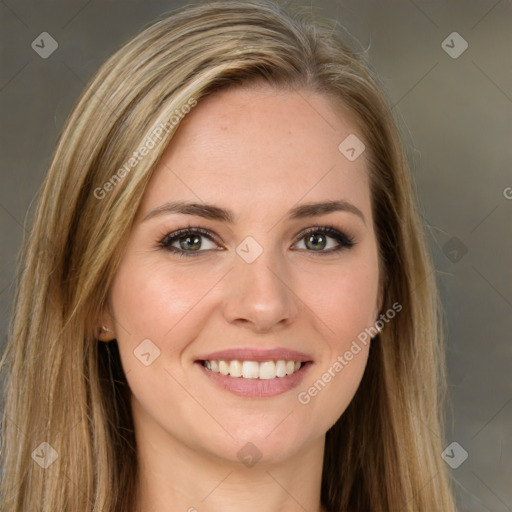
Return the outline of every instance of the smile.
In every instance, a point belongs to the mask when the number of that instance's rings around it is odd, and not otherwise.
[[[196,366],[214,386],[235,395],[246,398],[260,399],[273,397],[287,392],[297,387],[305,377],[312,365],[311,361],[298,362],[291,360],[270,360],[258,362],[249,360],[233,360],[210,359],[197,361]]]
[[[246,360],[248,361],[233,360],[229,361],[221,360],[205,360],[202,365],[208,370],[225,376],[229,376],[235,378],[268,380],[285,377],[294,373],[301,368],[302,363],[298,361],[288,360],[266,361],[260,362]]]

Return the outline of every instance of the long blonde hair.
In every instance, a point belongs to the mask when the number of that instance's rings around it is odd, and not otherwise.
[[[367,366],[357,394],[334,426],[327,432],[321,493],[322,502],[328,511],[419,512],[455,512],[448,471],[441,457],[444,439],[445,363],[436,284],[398,130],[378,81],[363,54],[348,47],[328,22],[313,22],[301,12],[290,13],[275,3],[222,1],[186,7],[156,21],[123,46],[97,72],[78,101],[65,126],[40,193],[30,235],[24,242],[8,342],[0,367],[7,370],[2,425],[2,479],[0,512],[128,511],[133,501],[137,470],[137,454],[127,385],[115,343],[98,343],[96,327],[141,198],[160,157],[179,125],[178,111],[220,88],[263,80],[281,89],[321,92],[352,114],[367,147],[373,214],[384,283],[384,312],[397,301],[403,308],[371,345]],[[131,160],[136,149],[148,144],[148,134],[167,123],[160,139],[142,159]]]

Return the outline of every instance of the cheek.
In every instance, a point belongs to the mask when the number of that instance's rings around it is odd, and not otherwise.
[[[202,324],[196,320],[201,314],[202,299],[212,289],[219,278],[211,274],[199,273],[191,267],[178,271],[167,262],[154,262],[148,263],[135,257],[125,259],[119,268],[111,287],[111,301],[121,361],[129,386],[134,397],[157,418],[167,406],[186,409],[191,398],[179,383],[184,382],[185,378],[180,363],[180,356],[192,339],[200,332]],[[144,361],[145,353],[150,355]]]
[[[331,349],[339,353],[366,328],[374,324],[378,293],[378,272],[377,259],[369,255],[363,259],[358,259],[355,255],[352,261],[340,266],[328,273],[316,273],[313,282],[315,292],[309,294],[309,306],[324,324],[326,337],[330,341]],[[306,278],[302,286],[306,291],[307,280]]]
[[[321,320],[323,339],[325,349],[321,360],[299,391],[298,402],[321,418],[325,429],[330,428],[349,405],[358,388],[366,367],[371,337],[364,330],[373,325],[378,291],[378,268],[376,255],[368,252],[363,255],[354,256],[346,265],[341,265],[328,274],[316,274],[316,292],[308,304],[315,315]]]
[[[171,271],[169,265],[160,263],[149,265],[127,261],[119,270],[111,288],[111,297],[115,319],[121,326],[120,336],[125,339],[129,337],[136,339],[147,337],[162,341],[170,336],[173,330],[186,316],[192,312],[201,299],[215,284],[215,278],[201,273],[201,279],[197,279],[197,273],[184,271]]]

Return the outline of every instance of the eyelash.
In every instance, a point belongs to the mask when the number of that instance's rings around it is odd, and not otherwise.
[[[209,230],[196,226],[187,225],[187,227],[166,235],[158,244],[161,248],[165,249],[181,257],[196,257],[202,252],[208,252],[203,250],[193,251],[186,251],[170,246],[174,241],[178,240],[186,235],[201,235],[216,243],[214,235]],[[321,254],[330,254],[337,253],[345,249],[350,249],[356,244],[353,238],[346,235],[342,232],[330,225],[326,225],[322,226],[316,225],[301,232],[296,239],[294,244],[300,241],[309,235],[323,233],[336,240],[340,244],[337,248],[326,251],[310,251],[306,249],[306,252]]]

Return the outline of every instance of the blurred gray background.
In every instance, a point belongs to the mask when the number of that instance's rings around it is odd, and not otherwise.
[[[512,511],[512,181],[512,0],[434,1],[327,0],[297,3],[313,6],[315,14],[338,20],[346,34],[359,40],[359,49],[368,49],[370,60],[383,83],[404,136],[422,214],[429,230],[429,240],[447,318],[447,334],[450,405],[448,411],[447,445],[456,442],[447,452],[459,458],[463,447],[469,458],[451,471],[457,481],[456,489],[459,512]],[[2,36],[0,82],[2,165],[0,171],[0,295],[1,349],[6,339],[8,319],[12,305],[16,255],[22,241],[24,217],[43,179],[63,123],[89,78],[120,45],[161,14],[189,2],[163,1],[50,1],[0,0]],[[58,43],[58,48],[45,59],[30,46],[45,31]]]

